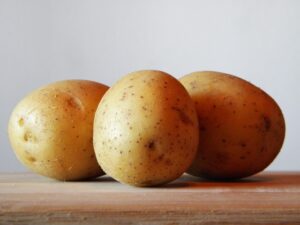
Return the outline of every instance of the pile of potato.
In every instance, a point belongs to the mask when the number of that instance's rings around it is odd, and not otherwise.
[[[282,112],[276,102],[262,90],[250,83],[238,77],[218,72],[197,72],[186,75],[178,80],[165,72],[150,70],[132,72],[125,76],[110,88],[97,82],[82,80],[69,80],[56,82],[36,90],[24,98],[13,110],[8,127],[9,139],[17,157],[23,164],[36,173],[60,180],[82,180],[106,174],[123,183],[138,186],[155,186],[173,181],[185,172],[195,176],[219,180],[238,179],[252,175],[265,169],[276,157],[282,146],[285,134],[285,124]]]

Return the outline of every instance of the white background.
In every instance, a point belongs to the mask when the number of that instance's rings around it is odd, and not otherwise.
[[[58,80],[75,78],[88,79],[111,85],[122,76],[134,70],[147,69],[157,69],[166,71],[176,77],[198,70],[217,70],[237,75],[252,82],[274,97],[282,109],[285,116],[287,127],[286,139],[281,152],[268,170],[300,170],[299,120],[300,110],[300,1],[285,0],[279,1],[273,0],[223,1],[209,0],[205,1],[195,0],[168,1],[160,0],[81,1],[9,0],[0,0],[0,144],[0,171],[22,171],[26,170],[16,159],[10,147],[7,136],[7,125],[9,116],[13,108],[26,94],[42,85]]]

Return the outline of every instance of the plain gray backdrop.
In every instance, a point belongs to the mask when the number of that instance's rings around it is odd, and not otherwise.
[[[246,1],[236,0],[209,0],[205,1],[197,0],[149,0],[89,1],[63,0],[59,1],[43,0],[0,0],[0,119],[0,171],[22,171],[26,170],[17,160],[9,144],[7,133],[7,123],[12,109],[26,94],[39,87],[54,81],[66,79],[88,79],[111,85],[122,76],[132,71],[143,69],[157,69],[165,71],[178,78],[185,74],[200,70],[214,70],[234,74],[252,82],[263,89],[273,97],[281,107],[285,116],[287,129],[285,142],[281,152],[268,170],[300,170],[299,120],[300,110],[299,100],[300,92],[300,1],[294,0],[250,0]]]

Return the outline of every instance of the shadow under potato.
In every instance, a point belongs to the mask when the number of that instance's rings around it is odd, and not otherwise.
[[[216,188],[229,187],[233,188],[236,187],[252,187],[250,186],[256,187],[262,185],[264,186],[275,179],[274,177],[266,175],[258,175],[240,179],[224,180],[214,180],[202,178],[186,174],[185,174],[173,182],[164,185],[155,187],[156,188],[184,188],[188,187],[193,188]]]
[[[275,178],[271,176],[266,174],[262,174],[256,175],[241,179],[223,180],[214,180],[202,178],[194,176],[188,174],[184,174],[179,178],[169,183],[164,184],[156,186],[140,187],[141,188],[156,188],[160,189],[169,188],[183,188],[192,187],[203,188],[212,187],[210,188],[217,187],[228,187],[228,186],[232,187],[236,186],[240,187],[244,185],[249,187],[249,185],[265,184],[270,182],[274,180]],[[107,175],[103,175],[95,178],[87,179],[89,180],[77,181],[78,182],[90,182],[109,183],[118,183],[118,181]],[[124,184],[119,183],[123,186]]]

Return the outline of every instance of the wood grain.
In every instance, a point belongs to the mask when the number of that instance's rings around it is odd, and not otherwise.
[[[277,172],[259,174],[237,182],[213,182],[186,175],[172,183],[162,187],[150,188],[136,188],[121,184],[108,177],[101,177],[93,181],[77,182],[60,182],[29,173],[0,174],[0,224],[109,224],[235,224],[300,224],[300,172],[281,173]]]

